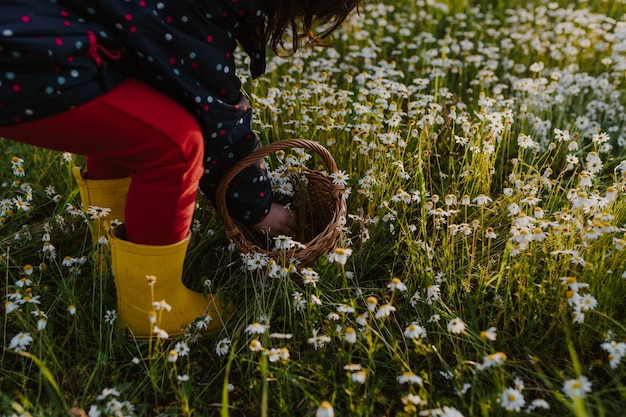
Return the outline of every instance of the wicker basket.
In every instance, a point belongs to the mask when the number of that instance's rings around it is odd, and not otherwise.
[[[265,254],[278,261],[296,259],[302,264],[306,264],[333,251],[337,245],[346,214],[345,186],[333,184],[329,174],[337,172],[337,166],[331,154],[319,143],[303,139],[285,139],[265,146],[241,159],[223,177],[216,191],[216,209],[224,224],[227,237],[233,241],[242,253],[255,252]],[[229,215],[225,201],[226,192],[232,179],[248,165],[276,152],[293,148],[302,148],[318,154],[322,158],[328,173],[306,168],[301,171],[305,179],[298,184],[293,203],[298,217],[298,235],[296,241],[303,243],[289,250],[277,252],[273,250],[273,242],[232,219]]]

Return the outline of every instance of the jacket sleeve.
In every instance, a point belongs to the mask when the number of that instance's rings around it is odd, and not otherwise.
[[[157,15],[148,14],[144,15],[139,28],[145,36],[135,37],[130,33],[125,41],[138,51],[137,62],[130,62],[130,66],[141,69],[136,74],[158,88],[164,90],[194,114],[202,130],[205,144],[204,159],[205,173],[200,183],[200,188],[215,204],[215,193],[218,184],[225,172],[240,159],[260,146],[260,141],[252,129],[252,110],[241,90],[241,82],[236,74],[234,53],[240,40],[241,28],[249,24],[262,25],[262,16],[253,11],[257,0],[223,1],[194,1],[169,2]],[[227,195],[227,205],[232,218],[248,226],[260,222],[269,211],[271,204],[271,186],[265,170],[257,164],[246,169],[231,182]],[[264,54],[260,54],[254,59],[264,61]],[[254,20],[248,21],[247,16],[254,16]]]
[[[252,110],[244,96],[241,93],[237,105],[230,105],[223,102],[216,103],[212,112],[212,117],[217,117],[219,129],[205,133],[205,172],[200,182],[200,188],[215,205],[215,193],[220,180],[229,168],[242,158],[260,147],[261,141],[251,128],[252,118]],[[272,188],[265,169],[260,161],[246,168],[232,180],[226,193],[226,202],[230,217],[244,224],[249,225],[259,223],[268,213],[272,200]],[[235,114],[240,116],[236,120],[231,117]],[[223,117],[219,117],[221,113],[225,113]]]
[[[197,84],[199,95],[194,97],[195,102],[201,101],[201,105],[196,105],[196,114],[204,134],[205,148],[204,163],[205,173],[200,182],[200,188],[215,205],[215,193],[219,182],[228,169],[242,158],[261,146],[260,140],[252,128],[253,111],[248,101],[242,92],[241,82],[235,72],[234,50],[237,44],[228,31],[218,26],[206,25],[209,35],[196,37],[202,39],[211,36],[212,42],[204,46],[202,55],[197,54],[192,63],[192,74]],[[259,163],[245,169],[232,180],[226,195],[226,201],[230,216],[243,224],[250,225],[260,222],[269,211],[272,199],[271,185],[265,169]]]

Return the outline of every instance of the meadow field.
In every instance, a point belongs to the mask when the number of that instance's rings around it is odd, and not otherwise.
[[[0,268],[5,305],[1,320],[0,416],[447,416],[620,416],[626,414],[626,88],[626,0],[562,1],[381,0],[369,1],[347,20],[329,48],[307,48],[290,58],[269,57],[267,74],[256,80],[249,79],[245,55],[238,56],[239,71],[256,114],[255,128],[265,143],[292,137],[318,141],[331,152],[340,170],[333,180],[347,186],[347,214],[338,249],[305,266],[285,260],[278,264],[259,254],[241,255],[225,236],[223,225],[205,196],[199,197],[183,276],[190,289],[218,293],[237,307],[218,333],[204,334],[199,321],[181,338],[157,334],[149,342],[130,339],[117,326],[114,282],[110,272],[94,267],[88,222],[101,221],[84,210],[70,170],[85,159],[0,139]],[[290,192],[280,172],[305,165],[319,170],[319,160],[295,148],[271,163],[277,196]]]

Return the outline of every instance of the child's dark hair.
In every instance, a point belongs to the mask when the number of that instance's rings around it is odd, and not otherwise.
[[[344,21],[351,11],[358,7],[362,0],[265,0],[264,4],[267,15],[267,22],[266,39],[273,51],[280,55],[285,52],[292,53],[298,49],[299,43],[302,39],[307,39],[313,45],[324,45],[323,39],[327,37]],[[313,28],[317,25],[322,26],[322,30],[317,34]],[[284,43],[289,39],[289,44]]]

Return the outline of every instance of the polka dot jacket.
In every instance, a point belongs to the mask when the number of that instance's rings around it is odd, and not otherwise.
[[[87,102],[111,89],[126,77],[138,78],[175,99],[194,115],[201,125],[205,141],[205,173],[200,184],[201,190],[214,201],[216,186],[225,171],[243,156],[258,148],[260,141],[251,128],[252,109],[241,91],[241,83],[235,73],[234,51],[239,43],[250,57],[251,76],[257,77],[265,71],[264,16],[260,0],[1,0],[0,5],[0,125],[11,125],[55,114]],[[231,216],[244,224],[257,224],[268,213],[271,202],[271,188],[265,171],[260,166],[250,166],[232,181],[227,196],[227,202]]]

